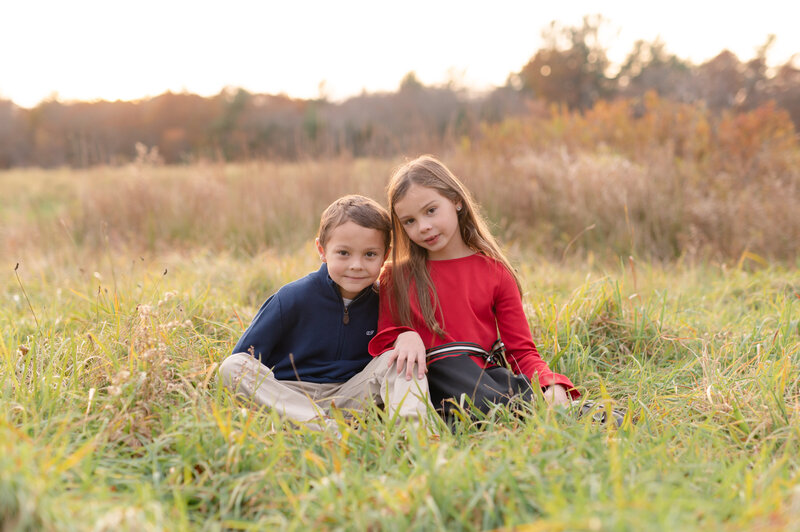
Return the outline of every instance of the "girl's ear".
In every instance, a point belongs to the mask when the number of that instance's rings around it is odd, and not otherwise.
[[[459,200],[455,202],[455,206],[458,213],[459,212],[462,210],[462,202],[463,201]]]
[[[324,249],[320,242],[319,238],[318,237],[316,240],[315,238],[315,244],[317,248],[320,258],[320,259],[323,263],[327,262]]]

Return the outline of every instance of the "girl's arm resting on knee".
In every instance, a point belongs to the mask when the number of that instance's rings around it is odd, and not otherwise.
[[[420,335],[410,327],[402,327],[390,326],[384,329],[379,318],[379,331],[369,344],[368,348],[369,352],[373,357],[385,354],[390,357],[390,365],[397,361],[398,374],[405,368],[407,381],[411,379],[415,362],[418,368],[417,376],[421,379],[427,371],[425,347]]]
[[[417,364],[417,378],[422,379],[427,371],[425,346],[419,334],[412,328],[400,325],[394,321],[395,309],[389,304],[390,298],[388,292],[390,281],[389,276],[382,276],[380,287],[380,303],[377,333],[370,342],[368,349],[371,356],[379,356],[385,353],[390,357],[389,364],[397,363],[397,374],[405,370],[407,381],[412,379],[414,365]]]

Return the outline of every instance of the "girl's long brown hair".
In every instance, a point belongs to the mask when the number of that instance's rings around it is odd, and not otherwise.
[[[442,338],[445,334],[444,327],[435,318],[435,309],[439,307],[438,295],[429,274],[427,266],[427,251],[409,239],[395,212],[395,204],[403,198],[412,184],[434,189],[443,196],[456,203],[461,202],[462,208],[458,213],[460,234],[465,244],[472,250],[501,262],[514,278],[521,294],[520,280],[489,230],[476,202],[460,181],[442,162],[430,155],[423,155],[397,168],[393,174],[387,187],[389,210],[391,217],[394,242],[392,250],[392,283],[390,294],[400,324],[411,327],[410,287],[413,281],[416,287],[416,294],[426,326]]]

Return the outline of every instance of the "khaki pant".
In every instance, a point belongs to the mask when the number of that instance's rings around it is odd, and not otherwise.
[[[429,394],[427,379],[414,377],[409,382],[405,377],[405,372],[399,376],[395,365],[388,367],[388,358],[386,354],[373,358],[363,370],[344,383],[317,383],[298,381],[277,380],[270,369],[248,353],[237,353],[226,358],[220,366],[219,373],[225,387],[244,397],[251,398],[256,404],[274,409],[288,418],[300,422],[326,417],[332,403],[338,408],[362,410],[371,402],[384,406],[389,414],[424,421],[428,412]]]

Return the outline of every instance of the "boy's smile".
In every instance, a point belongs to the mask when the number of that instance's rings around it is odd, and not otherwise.
[[[329,275],[338,286],[342,298],[353,299],[362,291],[373,284],[377,279],[388,253],[384,243],[384,235],[379,230],[363,227],[351,221],[347,222],[333,229],[329,238],[323,248],[318,239],[316,243],[322,261],[327,263]]]

